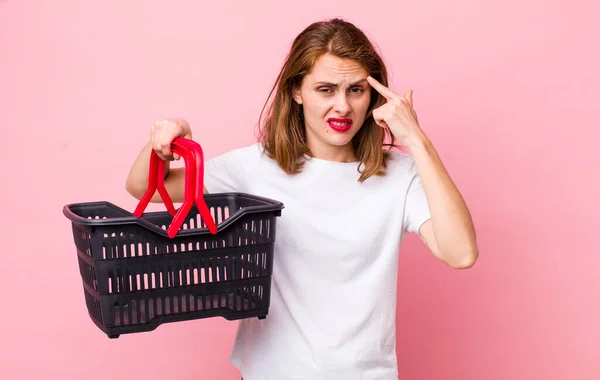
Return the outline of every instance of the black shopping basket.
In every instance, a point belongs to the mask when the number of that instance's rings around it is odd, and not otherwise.
[[[173,141],[173,152],[183,156],[185,164],[185,198],[181,207],[176,211],[164,185],[164,162],[152,151],[150,163],[148,189],[133,214],[108,202],[93,202],[64,205],[63,213],[71,222],[87,308],[90,316],[97,326],[111,338],[117,338],[121,334],[155,330],[162,323],[220,316],[230,320],[255,317],[262,319],[268,314],[276,225],[276,218],[280,216],[283,204],[273,200],[242,193],[203,194],[203,154],[200,146],[192,140],[178,138]],[[143,212],[157,189],[167,208],[166,212]]]

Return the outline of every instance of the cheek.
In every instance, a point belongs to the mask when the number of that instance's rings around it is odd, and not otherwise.
[[[370,102],[370,97],[362,97],[359,99],[357,99],[353,106],[353,107],[355,111],[360,117],[364,118],[368,109]]]
[[[322,118],[329,113],[332,106],[328,100],[323,98],[319,98],[315,96],[305,98],[306,100],[303,105],[305,114],[311,118]]]

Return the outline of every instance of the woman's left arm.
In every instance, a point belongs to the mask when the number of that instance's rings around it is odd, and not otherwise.
[[[415,162],[427,200],[432,217],[420,227],[419,234],[435,256],[452,267],[458,269],[464,269],[473,266],[478,256],[478,250],[473,222],[468,208],[462,196],[446,170],[434,147],[426,136],[423,134],[411,143],[407,147]]]
[[[464,269],[473,266],[478,257],[478,250],[475,231],[471,215],[463,198],[444,166],[438,154],[433,145],[419,126],[417,116],[413,106],[412,91],[407,92],[406,96],[400,96],[371,77],[367,79],[372,87],[387,99],[386,103],[373,111],[373,116],[378,125],[389,128],[400,143],[408,149],[415,163],[424,190],[431,214],[431,218],[420,227],[419,234],[435,256],[452,267],[458,269]]]

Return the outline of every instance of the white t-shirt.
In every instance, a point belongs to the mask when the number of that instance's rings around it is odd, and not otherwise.
[[[410,156],[397,152],[389,162],[386,176],[372,176],[363,183],[358,182],[357,163],[342,163],[310,158],[301,173],[293,176],[288,175],[263,153],[261,144],[254,144],[213,158],[205,163],[205,186],[209,193],[234,192],[250,193],[283,202],[285,208],[277,221],[269,315],[263,321],[255,318],[241,320],[231,358],[232,364],[238,368],[245,380],[397,380],[396,333],[397,268],[400,244],[406,232],[418,233],[418,229],[430,216],[428,205],[414,162]]]

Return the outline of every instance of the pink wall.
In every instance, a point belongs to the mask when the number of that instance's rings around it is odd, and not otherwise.
[[[87,316],[69,223],[60,212],[65,203],[105,199],[132,210],[136,203],[123,189],[127,172],[155,119],[177,114],[188,118],[208,157],[251,142],[259,111],[293,37],[313,20],[341,15],[365,29],[378,43],[391,70],[393,87],[400,92],[412,87],[419,117],[473,210],[482,254],[475,268],[456,272],[437,262],[413,236],[404,247],[400,270],[398,324],[398,350],[401,378],[467,380],[546,379],[600,379],[600,259],[597,246],[600,209],[598,134],[600,75],[598,3],[593,1],[515,0],[488,2],[474,0],[397,2],[369,10],[363,2],[304,1],[300,4],[279,1],[231,2],[161,1],[35,1],[0,0],[0,109],[3,167],[0,299],[0,379],[182,379],[235,380],[240,376],[227,362],[237,323],[218,319],[164,325],[153,333],[130,335],[111,341],[98,331]]]

